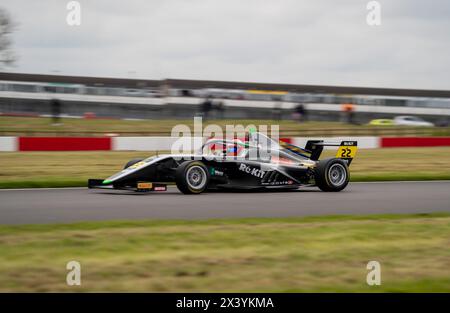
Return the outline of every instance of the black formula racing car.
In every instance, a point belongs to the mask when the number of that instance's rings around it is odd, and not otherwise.
[[[341,191],[346,187],[349,181],[349,166],[357,150],[357,141],[343,141],[339,143],[325,143],[321,140],[309,140],[303,148],[282,142],[278,142],[261,133],[254,132],[246,135],[244,140],[236,139],[209,139],[203,145],[200,152],[192,154],[173,154],[157,155],[144,159],[133,159],[126,164],[123,170],[105,179],[89,179],[88,188],[133,190],[138,192],[167,190],[167,184],[175,183],[179,190],[185,194],[198,194],[207,190],[222,189],[261,189],[265,190],[282,189],[296,189],[302,186],[317,186],[323,191]],[[318,159],[325,146],[337,146],[338,150],[335,158]]]

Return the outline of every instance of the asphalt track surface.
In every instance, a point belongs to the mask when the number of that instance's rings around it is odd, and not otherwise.
[[[173,186],[166,192],[156,192],[144,194],[124,191],[89,190],[85,188],[38,189],[0,190],[0,224],[59,223],[65,223],[81,221],[157,219],[196,219],[219,218],[264,217],[284,217],[347,214],[422,213],[435,212],[450,212],[450,181],[441,181],[437,182],[390,182],[368,183],[351,183],[344,191],[337,193],[322,192],[315,188],[306,188],[295,191],[258,193],[250,192],[236,192],[206,193],[198,195],[183,195]]]

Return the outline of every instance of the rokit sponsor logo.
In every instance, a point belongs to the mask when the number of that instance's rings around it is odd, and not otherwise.
[[[292,180],[288,180],[286,181],[280,181],[270,182],[262,183],[262,185],[276,186],[277,185],[292,185],[293,183],[293,181]]]
[[[256,177],[262,178],[266,172],[260,169],[248,166],[242,163],[241,163],[239,167],[239,171],[240,170]]]

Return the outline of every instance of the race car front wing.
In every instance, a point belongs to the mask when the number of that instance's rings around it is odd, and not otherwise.
[[[136,186],[120,186],[112,184],[105,184],[103,179],[88,179],[88,189],[107,189],[128,190],[141,192],[158,191],[167,191],[167,184],[148,182],[140,181],[136,182]]]

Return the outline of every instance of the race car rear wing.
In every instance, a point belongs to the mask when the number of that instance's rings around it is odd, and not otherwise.
[[[333,143],[324,143],[323,140],[309,140],[305,146],[305,151],[311,154],[310,156],[311,160],[318,160],[325,146],[335,146],[339,147],[336,154],[335,158],[340,158],[346,160],[348,165],[350,164],[356,154],[357,150],[357,141],[343,141],[339,144]]]
[[[357,149],[357,141],[343,141],[339,144],[335,143],[326,143],[322,140],[308,140],[304,148],[297,147],[297,146],[282,142],[282,146],[287,149],[299,155],[306,156],[302,153],[306,153],[310,154],[309,158],[312,160],[319,160],[325,146],[335,146],[339,147],[336,154],[336,158],[340,158],[346,160],[349,166],[356,153]]]

